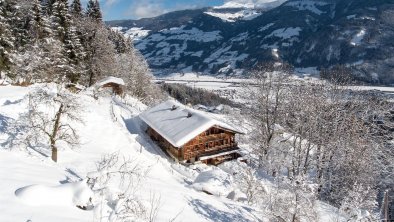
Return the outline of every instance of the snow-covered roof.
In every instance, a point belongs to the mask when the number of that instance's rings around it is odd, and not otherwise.
[[[214,126],[226,129],[235,132],[240,133],[240,132],[227,124],[213,118],[204,113],[185,106],[173,100],[168,100],[140,114],[140,118],[147,124],[162,136],[175,147],[180,147],[182,146],[203,132]],[[191,116],[187,117],[190,112]],[[178,107],[175,109],[172,107]]]
[[[124,87],[125,84],[123,79],[111,76],[107,77],[99,81],[95,84],[96,87],[100,87],[108,83],[115,83],[121,85],[123,85]]]

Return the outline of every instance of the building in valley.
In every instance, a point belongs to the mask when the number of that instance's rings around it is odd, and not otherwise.
[[[238,145],[235,139],[235,134],[242,133],[227,124],[215,119],[204,113],[185,106],[175,101],[169,100],[158,105],[142,113],[140,117],[147,125],[147,132],[154,141],[157,141],[158,145],[176,160],[188,163],[192,163],[196,161],[200,161],[209,164],[216,165],[227,160],[234,159],[240,157]]]

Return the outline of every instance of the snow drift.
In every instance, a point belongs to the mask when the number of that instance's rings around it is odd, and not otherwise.
[[[15,191],[15,195],[19,198],[26,204],[34,206],[79,206],[84,207],[88,206],[92,199],[94,195],[92,191],[88,186],[85,180],[77,182],[64,184],[56,186],[32,185],[20,188]]]
[[[219,169],[212,169],[214,170],[205,171],[200,173],[195,180],[193,184],[193,187],[197,190],[201,191],[218,196],[227,196],[232,190],[233,192],[233,179],[231,175]]]

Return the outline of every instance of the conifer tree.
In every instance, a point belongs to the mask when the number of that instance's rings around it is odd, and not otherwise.
[[[77,83],[80,79],[81,75],[83,74],[85,70],[84,59],[85,55],[85,51],[78,37],[76,30],[74,26],[71,26],[67,33],[65,43],[65,47],[67,52],[67,56],[70,64],[72,67],[72,72],[67,75],[67,78],[73,83]]]
[[[69,29],[70,27],[71,19],[68,10],[68,4],[67,0],[57,0],[53,5],[53,15],[51,16],[52,24],[53,29],[60,40],[60,41],[64,42],[66,37],[66,33]]]
[[[88,4],[87,5],[86,16],[95,20],[99,22],[102,22],[102,15],[100,7],[98,0],[89,0]]]
[[[13,0],[4,0],[4,6],[6,14],[5,18],[8,22],[9,28],[13,35],[15,39],[13,40],[15,49],[22,47],[29,42],[29,39],[27,33],[29,21],[29,17],[26,16],[30,7],[30,1],[26,0],[21,0],[17,1]]]
[[[44,14],[48,16],[51,16],[53,12],[53,7],[54,3],[58,0],[41,0],[41,4],[43,8],[42,7],[43,11],[43,15]]]
[[[47,19],[43,14],[42,6],[39,0],[33,0],[33,4],[31,12],[31,18],[29,26],[30,30],[29,31],[29,35],[32,39],[32,41],[35,41],[48,37],[51,32],[51,30]]]
[[[81,3],[80,0],[73,0],[70,7],[70,11],[73,16],[77,18],[81,18],[83,16]]]
[[[14,49],[14,38],[10,30],[9,19],[5,0],[0,0],[0,78],[1,80],[4,76],[2,75],[10,76],[10,69],[12,61],[11,57],[13,49]]]
[[[68,10],[68,4],[67,0],[57,0],[53,6],[53,13],[52,17],[53,27],[58,38],[62,42],[64,49],[65,57],[68,62],[67,66],[65,66],[64,73],[65,75],[71,82],[76,83],[80,77],[81,73],[84,69],[81,62],[83,59],[84,51],[72,22],[71,16]]]

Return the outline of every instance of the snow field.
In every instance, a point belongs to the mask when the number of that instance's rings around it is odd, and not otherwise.
[[[87,94],[82,94],[79,99],[86,109],[83,113],[85,124],[77,126],[82,142],[79,148],[72,149],[66,146],[60,146],[58,163],[53,163],[50,159],[33,152],[29,155],[24,151],[14,149],[10,151],[0,150],[0,203],[1,221],[61,221],[92,221],[92,217],[98,219],[105,211],[105,205],[91,211],[84,211],[72,205],[83,202],[76,197],[80,197],[69,182],[77,182],[84,178],[91,172],[97,171],[95,164],[105,154],[119,153],[119,157],[131,160],[143,170],[149,172],[138,185],[136,195],[149,208],[149,202],[152,194],[160,198],[160,205],[156,221],[168,221],[176,217],[176,221],[227,221],[231,218],[236,218],[231,221],[256,221],[257,210],[252,209],[241,203],[232,201],[223,197],[210,196],[194,189],[191,185],[197,174],[191,170],[174,163],[153,143],[149,140],[140,127],[141,122],[137,115],[146,107],[137,101],[129,98],[126,105],[125,101],[115,100],[108,97],[96,100]],[[31,88],[7,86],[0,88],[0,114],[10,118],[15,118],[26,109],[26,102],[22,98]],[[33,204],[42,206],[29,206]]]

